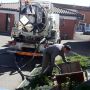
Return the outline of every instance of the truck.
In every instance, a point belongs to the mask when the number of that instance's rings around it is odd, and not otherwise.
[[[13,41],[10,41],[10,48],[15,49],[11,52],[13,52],[19,56],[27,56],[25,57],[30,56],[42,57],[42,53],[45,48],[49,45],[51,45],[55,43],[60,43],[60,35],[59,24],[60,20],[59,18],[59,14],[57,14],[53,13],[53,8],[54,8],[52,3],[48,2],[32,2],[26,1],[26,2],[22,4],[23,3],[20,3],[19,20],[14,22],[16,23],[15,24],[13,28],[12,29],[11,36],[13,39]]]

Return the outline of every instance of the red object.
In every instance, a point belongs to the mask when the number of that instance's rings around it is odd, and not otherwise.
[[[41,53],[33,52],[16,52],[17,55],[24,56],[42,56],[42,54]]]

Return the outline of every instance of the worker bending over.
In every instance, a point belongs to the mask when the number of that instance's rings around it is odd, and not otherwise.
[[[42,73],[46,73],[48,75],[52,74],[53,67],[55,62],[55,58],[58,54],[59,55],[61,56],[63,61],[66,63],[67,61],[65,57],[65,53],[68,53],[71,49],[72,48],[68,45],[58,44],[53,44],[55,45],[51,45],[46,48],[45,49],[43,53],[43,57],[42,66]]]

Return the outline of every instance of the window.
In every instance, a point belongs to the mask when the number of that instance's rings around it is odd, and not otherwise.
[[[86,32],[90,32],[90,24],[85,24],[85,30]]]
[[[76,30],[77,31],[83,32],[85,29],[85,24],[83,23],[79,23]]]

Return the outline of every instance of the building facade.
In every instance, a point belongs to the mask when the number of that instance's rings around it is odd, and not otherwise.
[[[81,19],[78,24],[77,22],[75,25],[75,31],[86,32],[88,33],[86,34],[90,34],[90,7],[80,6],[71,5],[61,4],[55,4],[55,6],[60,8],[64,8],[75,11],[75,10],[79,13],[83,15],[83,17],[81,17]]]

